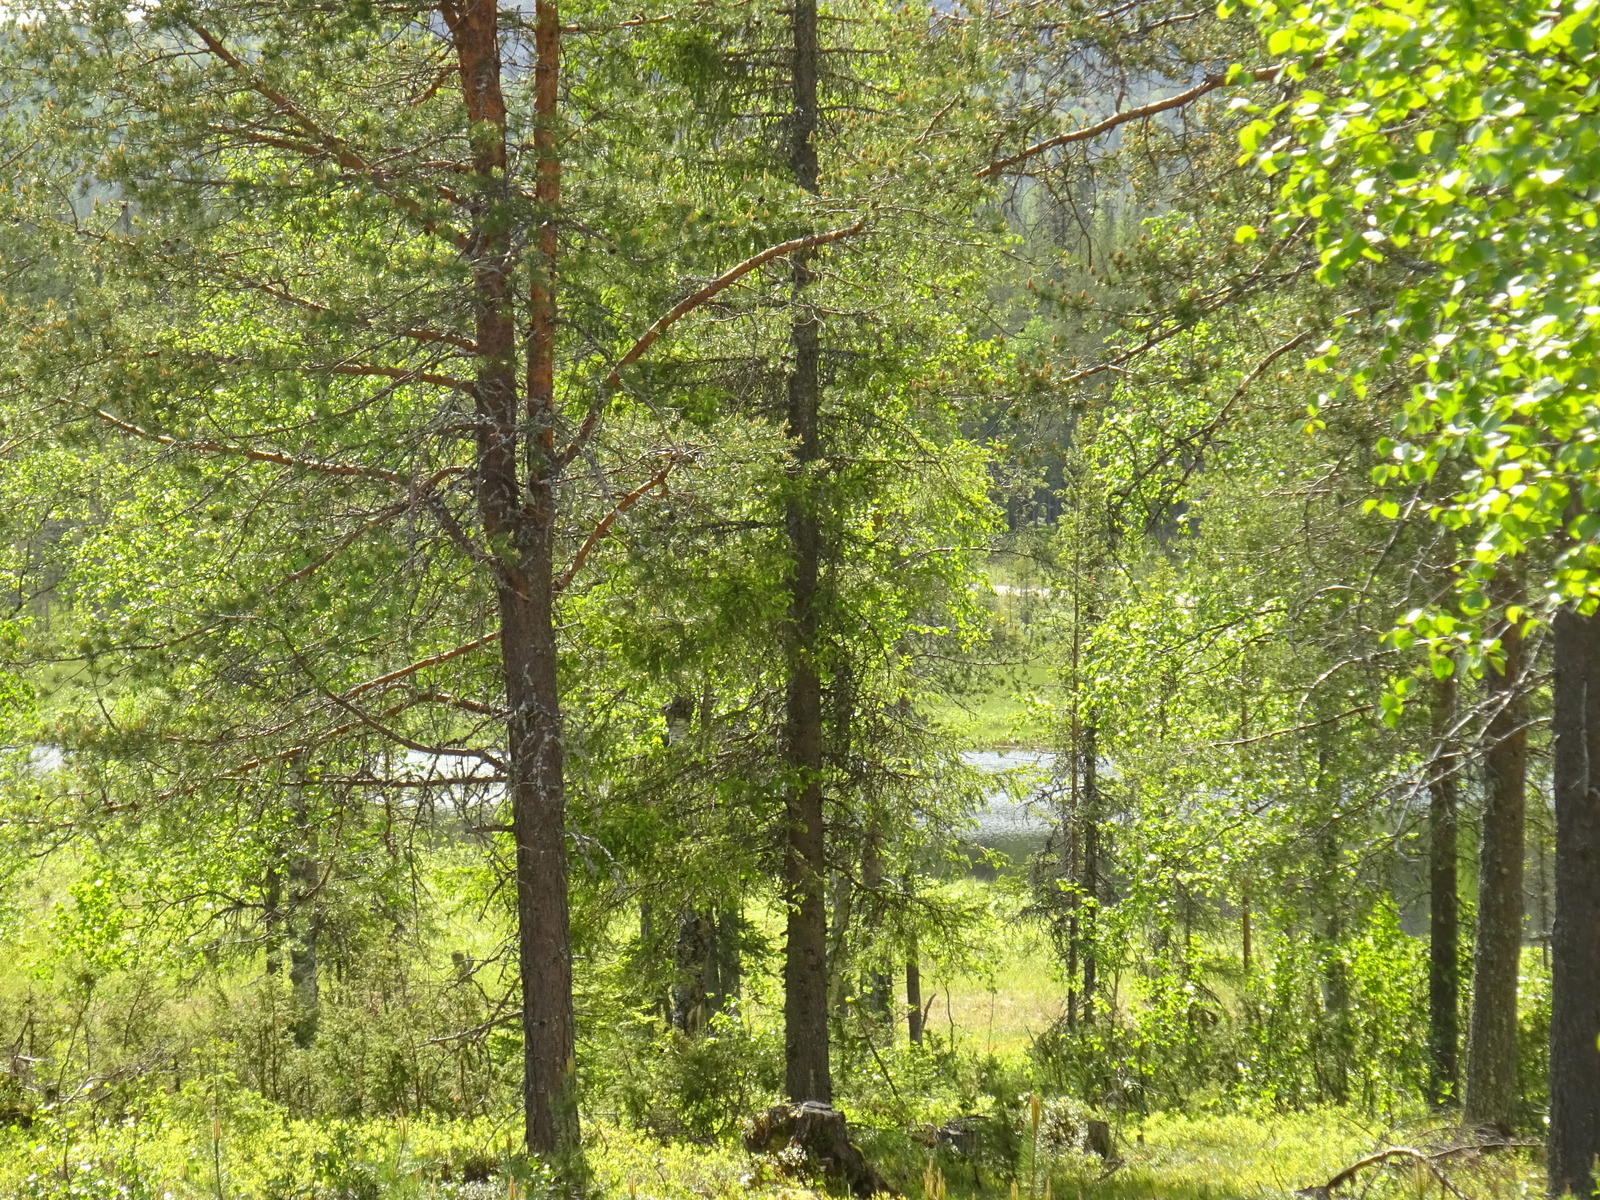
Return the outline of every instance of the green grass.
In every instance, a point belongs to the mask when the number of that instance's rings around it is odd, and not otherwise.
[[[948,699],[930,709],[932,717],[949,729],[966,744],[978,749],[1000,749],[1037,746],[1049,742],[1050,735],[1035,699],[1047,697],[1058,684],[1056,668],[1041,658],[991,668],[976,690],[958,698]]]
[[[483,1200],[510,1196],[518,1120],[514,1111],[474,1120],[417,1119],[299,1120],[227,1079],[195,1078],[177,1094],[151,1092],[118,1120],[59,1122],[47,1114],[31,1129],[0,1127],[0,1197],[33,1200]],[[1118,1156],[1110,1167],[1093,1156],[1051,1144],[1048,1119],[1036,1153],[1024,1103],[1018,1110],[1021,1157],[1015,1180],[991,1161],[973,1164],[926,1148],[917,1132],[967,1109],[936,1057],[901,1047],[884,1052],[906,1101],[891,1100],[886,1091],[843,1098],[866,1148],[891,1184],[909,1200],[1012,1200],[1050,1200],[1288,1200],[1376,1148],[1392,1144],[1438,1145],[1449,1135],[1424,1123],[1389,1125],[1345,1111],[1217,1113],[1199,1096],[1191,1113],[1109,1116]],[[958,963],[925,963],[925,986],[938,992],[931,1029],[968,1058],[997,1058],[1017,1089],[1026,1089],[1028,1041],[1060,1014],[1062,988],[1045,939],[997,899],[980,937],[987,954]],[[597,1195],[635,1200],[812,1200],[825,1192],[742,1150],[733,1138],[716,1145],[666,1143],[597,1111],[585,1116],[586,1156]],[[1539,1168],[1524,1157],[1452,1169],[1452,1184],[1469,1200],[1540,1196]],[[1436,1183],[1403,1169],[1364,1177],[1347,1195],[1373,1200],[1442,1196]],[[1072,1101],[1050,1101],[1077,1121],[1092,1114]]]
[[[931,966],[924,971],[924,996],[934,995],[929,1027],[948,1036],[953,1027],[955,1043],[963,1049],[1006,1056],[1025,1054],[1033,1038],[1056,1022],[1065,1009],[1064,989],[1052,950],[1036,923],[1001,919],[986,931],[986,959],[976,969],[952,970]]]
[[[929,1027],[953,1056],[911,1051],[878,1045],[891,1080],[879,1084],[871,1061],[859,1065],[840,1098],[875,1161],[907,1200],[1009,1200],[1063,1200],[1286,1200],[1379,1146],[1440,1144],[1448,1133],[1422,1124],[1390,1126],[1347,1111],[1218,1113],[1205,1096],[1184,1098],[1188,1113],[1114,1117],[1119,1160],[1112,1168],[1082,1153],[1041,1146],[1036,1168],[1026,1116],[1019,1116],[1023,1156],[1016,1180],[989,1161],[980,1167],[925,1148],[926,1127],[1028,1090],[1031,1039],[1061,1015],[1064,991],[1053,952],[1036,924],[1016,919],[1023,899],[1012,883],[953,878],[940,884],[976,914],[963,927],[964,948],[929,948],[923,964],[924,997],[936,994]],[[519,1119],[503,1095],[490,1116],[466,1121],[435,1118],[296,1119],[231,1078],[226,1067],[203,1073],[200,1060],[226,1062],[213,1041],[231,1027],[215,1019],[232,1003],[221,988],[174,995],[149,1050],[119,1049],[131,1022],[118,1017],[141,987],[134,973],[115,972],[97,985],[93,1008],[96,1082],[58,1113],[45,1110],[30,1128],[0,1124],[0,1200],[488,1200],[509,1197]],[[716,1145],[665,1143],[622,1122],[598,1101],[585,1120],[586,1152],[597,1195],[632,1200],[808,1200],[817,1190],[748,1155],[731,1138]],[[43,1020],[75,1021],[70,978],[50,976],[52,933],[41,919],[72,877],[58,864],[37,876],[18,902],[11,960],[0,976],[0,1007],[21,1011],[23,994],[60,984],[59,1005],[40,1003]],[[1452,1184],[1469,1200],[1542,1195],[1539,1168],[1524,1156],[1452,1167]],[[1406,1169],[1360,1180],[1346,1195],[1375,1200],[1442,1196],[1437,1183]],[[485,955],[502,931],[452,911],[443,918],[442,944]],[[769,975],[748,1017],[777,1045],[774,982]],[[978,1064],[993,1055],[1006,1082],[987,1094],[972,1085]],[[183,1054],[194,1059],[176,1092],[170,1050],[198,1038]],[[755,908],[751,915],[773,939],[779,935],[775,911]]]
[[[146,1114],[142,1124],[117,1123],[93,1129],[0,1131],[0,1195],[30,1200],[219,1200],[488,1200],[511,1195],[507,1153],[512,1121],[287,1121],[259,1108],[251,1112],[231,1111],[219,1122],[186,1120],[176,1108]],[[1041,1154],[1037,1170],[1029,1166],[1027,1129],[1015,1193],[1019,1200],[1288,1200],[1297,1190],[1321,1183],[1376,1146],[1419,1140],[1422,1129],[1379,1129],[1350,1113],[1331,1110],[1266,1116],[1156,1115],[1117,1128],[1120,1161],[1111,1167],[1080,1153]],[[825,1193],[732,1145],[669,1145],[612,1124],[587,1123],[587,1157],[597,1194],[631,1200],[801,1200]],[[930,1152],[904,1136],[892,1148],[882,1133],[870,1142],[889,1181],[911,1199],[1010,1197],[1014,1180],[983,1170],[975,1187],[970,1164]],[[1542,1184],[1537,1167],[1525,1157],[1509,1157],[1452,1169],[1451,1183],[1472,1200],[1539,1196]],[[1370,1181],[1367,1198],[1440,1196],[1438,1184],[1405,1168],[1356,1181],[1353,1197]],[[462,1175],[487,1172],[488,1180],[467,1184]]]

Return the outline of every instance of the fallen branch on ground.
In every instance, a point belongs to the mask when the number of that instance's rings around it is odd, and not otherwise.
[[[1428,1153],[1411,1147],[1393,1147],[1365,1156],[1341,1170],[1326,1183],[1298,1190],[1295,1195],[1310,1200],[1329,1200],[1335,1190],[1350,1182],[1365,1169],[1407,1159],[1424,1167],[1445,1190],[1460,1200],[1467,1200],[1462,1192],[1456,1188],[1438,1165],[1452,1157],[1495,1150],[1540,1148],[1542,1143],[1535,1141],[1517,1141],[1505,1140],[1456,1146]]]

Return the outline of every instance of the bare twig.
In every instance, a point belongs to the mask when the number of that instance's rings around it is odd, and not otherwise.
[[[822,246],[862,232],[865,223],[863,218],[850,226],[819,234],[809,235],[774,245],[743,261],[684,298],[654,322],[615,364],[588,410],[573,440],[559,455],[558,464],[564,466],[578,455],[593,433],[607,398],[620,384],[622,371],[637,361],[666,330],[689,313],[705,304],[752,271],[776,259]]]
[[[1439,1163],[1451,1157],[1495,1150],[1541,1148],[1542,1142],[1506,1140],[1457,1146],[1429,1153],[1410,1147],[1392,1147],[1366,1156],[1349,1165],[1323,1184],[1299,1190],[1295,1194],[1308,1200],[1329,1200],[1333,1192],[1351,1181],[1364,1170],[1403,1158],[1418,1163],[1427,1169],[1442,1187],[1460,1200],[1467,1200],[1439,1167]]]
[[[597,523],[566,568],[555,582],[554,589],[558,594],[568,586],[597,544],[608,535],[613,524],[625,511],[655,488],[664,484],[667,476],[676,465],[687,460],[687,455],[675,454],[645,482],[623,496],[606,516]]]
[[[96,415],[110,424],[129,434],[164,445],[208,454],[237,455],[251,460],[338,476],[375,479],[408,488],[411,482],[400,472],[359,464],[303,459],[277,451],[256,449],[207,439],[183,440],[167,435],[154,433],[103,410],[96,410]]]
[[[480,1036],[498,1026],[521,1018],[522,1010],[519,1008],[513,1011],[495,1016],[476,1026],[450,1034],[437,1036],[427,1039],[426,1044],[433,1045],[465,1040]]]
[[[1185,91],[1164,99],[1116,113],[1094,124],[1045,139],[1015,154],[993,161],[975,174],[977,178],[987,178],[1007,172],[1017,165],[1060,146],[1096,138],[1124,124],[1185,106],[1207,94],[1232,83],[1261,82],[1274,79],[1283,71],[1284,63],[1240,73],[1231,80],[1225,73],[1208,73],[1200,83]]]

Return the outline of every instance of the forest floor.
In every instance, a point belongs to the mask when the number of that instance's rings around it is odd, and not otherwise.
[[[0,1198],[23,1200],[511,1200],[543,1194],[535,1187],[513,1187],[507,1157],[517,1124],[512,1113],[473,1120],[297,1120],[243,1088],[191,1088],[182,1095],[150,1094],[117,1120],[39,1121],[31,1128],[0,1126]],[[1031,1141],[1024,1117],[1016,1174],[928,1150],[910,1129],[880,1111],[856,1114],[857,1137],[894,1189],[909,1200],[1297,1200],[1297,1192],[1325,1183],[1344,1167],[1383,1146],[1440,1144],[1451,1135],[1425,1116],[1373,1118],[1347,1110],[1110,1114],[1116,1144],[1112,1161]],[[733,1137],[718,1144],[662,1141],[605,1112],[585,1117],[586,1152],[597,1195],[624,1200],[811,1200],[826,1193],[782,1173],[779,1163],[747,1154]],[[1028,1042],[1060,1014],[1060,989],[1045,940],[1027,925],[1001,923],[1009,932],[997,956],[979,969],[936,976],[933,1031],[971,1057],[1001,1062],[1007,1071],[1026,1071]],[[1505,1200],[1542,1195],[1542,1173],[1528,1158],[1506,1156],[1450,1169],[1457,1200]],[[1436,1181],[1403,1164],[1387,1173],[1370,1172],[1336,1195],[1367,1200],[1445,1198]],[[902,1048],[887,1059],[897,1073],[913,1058]]]
[[[1421,1129],[1388,1128],[1343,1109],[1266,1116],[1158,1114],[1122,1124],[1116,1158],[1108,1165],[1090,1156],[1071,1153],[1043,1156],[1037,1171],[1024,1166],[1016,1181],[981,1176],[976,1187],[966,1165],[941,1167],[914,1151],[895,1162],[879,1161],[891,1184],[910,1200],[937,1200],[941,1197],[1010,1197],[1029,1200],[1297,1200],[1297,1193],[1320,1185],[1378,1146],[1403,1144]],[[596,1165],[606,1194],[662,1200],[699,1196],[730,1200],[799,1200],[819,1193],[803,1187],[749,1187],[761,1175],[737,1152],[662,1148],[649,1143],[617,1138]],[[1484,1159],[1468,1168],[1453,1170],[1449,1179],[1459,1196],[1474,1200],[1506,1200],[1543,1196],[1543,1171],[1526,1158]],[[1339,1194],[1376,1200],[1380,1197],[1443,1197],[1436,1181],[1403,1164],[1399,1171],[1365,1173]]]
[[[27,1125],[6,1123],[5,1092],[0,1088],[0,1200],[512,1200],[541,1193],[514,1186],[506,1170],[518,1120],[511,1110],[475,1119],[297,1119],[222,1073],[170,1092],[129,1082],[124,1099],[65,1106]],[[1422,1113],[1372,1117],[1345,1110],[1231,1112],[1214,1097],[1184,1098],[1185,1113],[1104,1114],[1112,1123],[1116,1150],[1110,1163],[1076,1150],[1031,1144],[1024,1106],[1016,1110],[1021,1144],[1014,1171],[929,1150],[918,1135],[975,1102],[925,1054],[905,1048],[883,1049],[885,1079],[856,1080],[861,1092],[841,1099],[864,1148],[896,1191],[910,1200],[1294,1200],[1360,1158],[1388,1145],[1445,1145],[1453,1133]],[[1030,1089],[1032,1041],[1063,1015],[1063,989],[1053,948],[1037,923],[1017,919],[1025,898],[1013,869],[992,880],[958,879],[950,885],[978,914],[968,952],[923,962],[924,997],[931,997],[929,1031],[967,1076],[977,1064],[993,1063],[1010,1099]],[[584,1115],[586,1152],[597,1195],[628,1200],[806,1200],[820,1193],[741,1149],[735,1135],[715,1143],[660,1140],[601,1107]],[[1527,1156],[1504,1156],[1449,1169],[1456,1200],[1496,1200],[1543,1195],[1541,1170]],[[1438,1181],[1405,1163],[1394,1171],[1367,1173],[1337,1195],[1373,1200],[1446,1196]],[[499,936],[492,928],[450,927],[445,942],[480,953]],[[744,1019],[770,1032],[778,1014],[773,995],[750,1004]],[[22,990],[33,986],[30,963],[18,960],[0,973]]]
[[[270,1122],[247,1133],[236,1123],[214,1144],[206,1131],[162,1122],[104,1127],[63,1147],[20,1128],[0,1131],[0,1194],[19,1200],[72,1197],[76,1200],[499,1200],[540,1194],[539,1188],[513,1188],[496,1154],[485,1155],[485,1139],[506,1145],[505,1122],[374,1122]],[[935,1159],[913,1143],[864,1138],[892,1186],[909,1200],[1004,1200],[1293,1200],[1380,1145],[1405,1144],[1418,1130],[1386,1128],[1341,1109],[1266,1116],[1160,1114],[1122,1123],[1113,1163],[1074,1153],[1043,1155],[1036,1170],[1024,1163],[1016,1180],[983,1174],[975,1181],[969,1164]],[[585,1135],[596,1193],[631,1200],[806,1200],[827,1194],[743,1152],[736,1145],[668,1144],[613,1124],[590,1122]],[[1542,1195],[1542,1172],[1527,1158],[1486,1159],[1470,1168],[1452,1168],[1451,1185],[1465,1200],[1505,1200]],[[1377,1198],[1444,1196],[1435,1181],[1403,1164],[1399,1171],[1367,1173],[1339,1195]],[[129,1170],[131,1142],[139,1142],[138,1172]]]

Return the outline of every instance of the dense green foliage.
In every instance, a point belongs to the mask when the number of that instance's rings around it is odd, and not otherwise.
[[[0,926],[0,1193],[16,1196],[346,1198],[604,1193],[729,1196],[841,1185],[798,1149],[747,1156],[737,1142],[792,1081],[795,795],[822,789],[829,1096],[891,1188],[908,1195],[1274,1196],[1324,1182],[1377,1141],[1448,1153],[1373,1162],[1374,1194],[1506,1195],[1538,1184],[1520,1151],[1462,1159],[1457,1054],[1513,1073],[1505,1132],[1538,1137],[1547,1121],[1553,906],[1551,619],[1600,597],[1600,416],[1595,412],[1596,24],[1592,5],[1307,2],[822,5],[811,49],[799,5],[705,2],[659,13],[590,0],[532,5],[73,1],[6,15],[0,58],[0,542],[10,605],[0,617]],[[539,936],[573,971],[537,1012],[571,1013],[576,1121],[545,1144],[518,1132],[540,1027],[523,964]],[[1478,903],[1514,917],[1506,1047],[1467,1027]],[[529,700],[517,661],[531,611],[549,639],[552,693]],[[819,680],[818,765],[802,763],[796,677]],[[559,921],[529,900],[548,856],[568,866]],[[1496,850],[1524,867],[1503,891],[1488,864]],[[1439,923],[1440,886],[1460,902],[1461,932]],[[1494,843],[1509,796],[1524,838]]]

